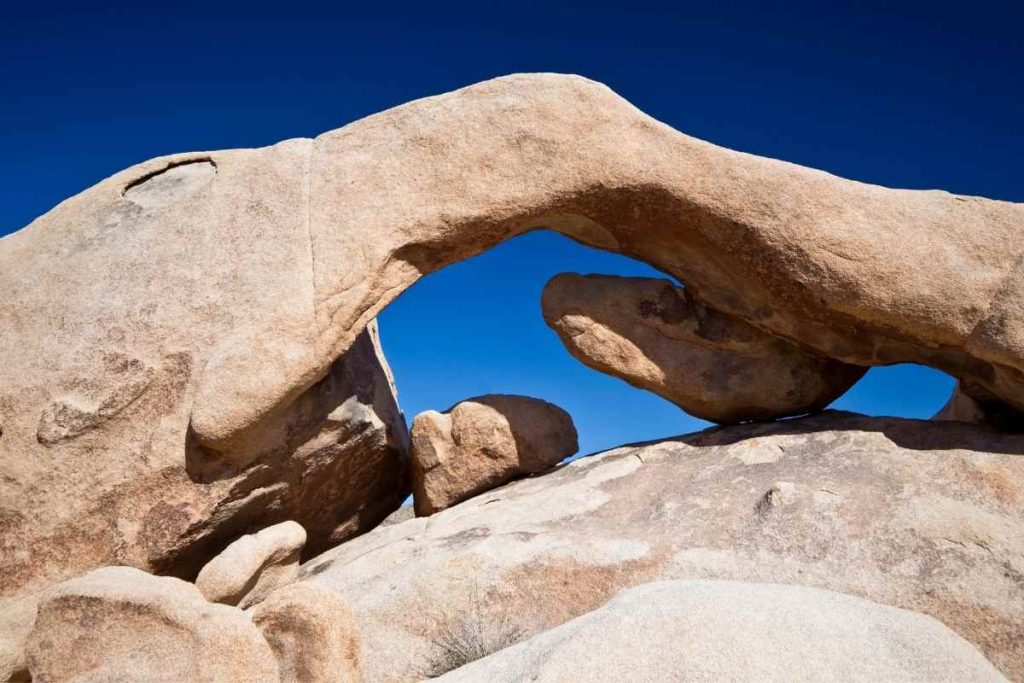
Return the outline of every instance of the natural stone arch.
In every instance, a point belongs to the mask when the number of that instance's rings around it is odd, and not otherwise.
[[[265,413],[291,400],[347,346],[365,323],[419,277],[527,231],[545,226],[594,247],[616,251],[648,263],[680,279],[706,304],[836,359],[860,365],[920,362],[969,380],[1018,407],[1024,407],[1024,343],[1016,289],[1024,286],[1019,260],[1024,250],[1024,206],[938,192],[894,190],[844,180],[822,172],[727,150],[685,136],[650,118],[600,84],[576,77],[534,75],[498,79],[442,96],[413,102],[301,143],[308,177],[305,200],[314,269],[315,343],[261,354],[269,367],[258,387],[240,386],[235,380],[268,330],[225,350],[207,368],[191,421],[201,442],[226,449]]]
[[[248,524],[276,522],[299,506],[312,479],[280,463],[307,449],[331,457],[315,427],[308,442],[291,438],[314,420],[354,420],[337,386],[367,388],[358,415],[378,451],[401,449],[385,374],[366,340],[353,367],[342,359],[381,309],[418,278],[529,230],[548,227],[588,245],[638,258],[678,278],[704,304],[833,359],[859,365],[916,362],[939,368],[1019,409],[1024,408],[1023,205],[939,193],[890,190],[702,143],[653,120],[600,84],[572,76],[526,75],[499,79],[380,113],[314,139],[289,140],[267,148],[174,155],[138,164],[67,200],[0,244],[0,329],[5,330],[0,379],[0,501],[19,501],[17,508],[0,505],[0,526],[15,544],[0,563],[5,592],[13,592],[111,561],[182,573]],[[320,544],[342,540],[380,518],[363,503],[382,494],[375,490],[347,501],[344,519],[326,509]]]

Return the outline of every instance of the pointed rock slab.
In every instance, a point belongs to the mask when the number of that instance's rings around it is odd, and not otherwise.
[[[687,291],[665,280],[563,273],[550,280],[542,292],[542,314],[573,356],[585,364],[666,398],[694,416],[720,423],[773,419],[823,410],[862,376],[867,369],[831,360],[703,305]]]
[[[350,609],[337,593],[310,582],[303,582],[285,587],[272,593],[268,598],[251,610],[252,620],[261,631],[278,659],[281,673],[281,683],[363,683],[359,635]]]
[[[133,166],[63,202],[22,230],[0,239],[0,506],[0,593],[24,593],[99,565],[120,562],[185,576],[194,573],[225,540],[245,529],[294,518],[309,531],[311,547],[324,548],[381,520],[405,496],[399,413],[379,370],[355,368],[341,356],[355,345],[372,354],[359,335],[385,306],[421,277],[532,229],[549,227],[586,244],[643,260],[685,283],[706,305],[832,358],[857,365],[921,362],[982,384],[1001,400],[1024,409],[1024,206],[932,191],[892,190],[722,148],[688,137],[651,118],[601,84],[571,75],[533,74],[501,78],[385,111],[315,138],[284,141],[271,147],[171,155]]]
[[[404,680],[427,672],[446,639],[468,625],[483,624],[496,630],[489,642],[507,644],[511,635],[529,637],[600,607],[624,588],[658,580],[707,579],[810,585],[933,616],[973,644],[1012,681],[1024,679],[1024,435],[1000,434],[985,426],[880,418],[828,411],[812,417],[714,428],[695,434],[617,449],[576,460],[542,476],[516,481],[430,516],[375,529],[302,565],[302,576],[338,592],[351,607],[359,623],[367,680]]]
[[[239,607],[244,609],[260,602],[272,592],[294,581],[298,573],[300,553],[306,541],[306,534],[302,526],[290,520],[242,537],[232,543],[199,571],[196,581],[196,586],[207,600]]]
[[[444,413],[429,410],[415,417],[411,433],[412,482],[415,512],[418,516],[431,515],[460,501],[505,483],[518,476],[539,472],[550,468],[578,451],[577,433],[569,414],[553,404],[531,397],[508,395],[487,395],[460,402]]]
[[[824,681],[961,681],[1003,683],[1007,680],[978,650],[935,618],[846,595],[808,587],[721,581],[668,581],[651,583],[624,591],[595,611],[436,679],[445,683],[486,681],[493,683],[584,681],[787,681],[813,683]]]
[[[40,605],[36,621],[27,643],[29,669],[34,680],[89,682],[128,680],[176,683],[187,681],[216,683],[278,681],[279,672],[276,659],[260,631],[240,609],[208,603],[193,585],[175,578],[154,576],[130,567],[105,567],[59,585]]]

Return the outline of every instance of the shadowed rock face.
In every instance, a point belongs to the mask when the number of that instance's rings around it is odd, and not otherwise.
[[[662,279],[566,274],[557,275],[545,287],[542,298],[543,317],[574,356],[589,367],[621,378],[638,387],[655,392],[697,417],[720,423],[773,419],[821,410],[853,385],[867,370],[820,356],[700,304],[686,291]]]
[[[971,643],[1012,680],[1024,679],[1024,436],[1000,434],[985,426],[865,417],[829,411],[819,415],[769,423],[738,425],[615,450],[574,461],[546,475],[509,484],[435,514],[376,529],[304,564],[300,576],[336,591],[351,605],[361,629],[367,680],[419,680],[447,634],[479,621],[503,633],[529,637],[598,608],[624,588],[658,580],[705,579],[791,584],[822,588],[933,616]]]
[[[604,86],[582,78],[544,74],[512,76],[398,107],[320,136],[262,148],[173,155],[134,165],[61,204],[23,230],[0,240],[0,502],[2,591],[11,594],[112,561],[187,575],[235,534],[291,517],[309,530],[311,552],[368,526],[400,498],[404,489],[395,405],[370,386],[382,372],[357,373],[342,357],[380,310],[423,275],[530,230],[548,226],[586,244],[636,257],[678,278],[701,303],[836,360],[859,365],[913,361],[944,369],[1017,408],[1024,408],[1024,206],[938,192],[890,190],[724,149],[688,137],[648,117]],[[339,388],[338,371],[365,390]],[[325,486],[341,504],[319,505]]]

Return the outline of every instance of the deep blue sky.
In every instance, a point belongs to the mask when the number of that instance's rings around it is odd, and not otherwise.
[[[80,3],[7,3],[0,18],[0,235],[16,230],[60,201],[125,166],[168,152],[266,145],[288,137],[312,136],[381,109],[502,74],[524,71],[575,72],[604,82],[649,113],[685,132],[729,147],[817,167],[851,178],[898,187],[935,188],[1023,202],[1024,114],[1023,3],[864,2],[664,3],[372,3],[118,4]],[[458,399],[489,391],[530,393],[560,403],[575,415],[584,451],[686,431],[700,425],[662,400],[586,369],[571,359],[541,320],[538,299],[544,280],[559,271],[650,273],[644,265],[586,249],[555,235],[529,235],[422,281],[382,315],[382,331],[407,414],[447,406]],[[838,405],[877,414],[927,416],[942,404],[952,381],[930,370],[900,367],[875,370]]]

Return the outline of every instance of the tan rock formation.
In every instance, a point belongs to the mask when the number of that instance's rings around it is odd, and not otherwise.
[[[1018,432],[1024,431],[1024,422],[1018,412],[975,385],[958,382],[948,401],[931,419],[939,421],[953,421],[988,424],[1003,431]]]
[[[684,437],[622,448],[578,460],[543,476],[515,482],[433,515],[374,530],[303,565],[302,575],[338,592],[353,609],[363,638],[364,667],[368,680],[411,680],[437,658],[438,643],[465,623],[505,624],[509,633],[537,634],[599,607],[623,588],[662,579],[714,579],[806,585],[846,593],[937,618],[974,645],[1012,680],[1024,678],[1024,436],[999,434],[984,426],[864,417],[829,411],[816,416],[714,429]]]
[[[27,644],[29,667],[33,680],[89,682],[124,680],[176,683],[184,681],[232,682],[277,681],[279,674],[277,662],[261,632],[240,609],[208,603],[193,585],[171,577],[156,577],[130,567],[105,567],[59,585],[51,596],[41,602],[36,622]]]
[[[938,421],[952,421],[974,423],[985,423],[985,413],[979,402],[963,391],[962,387],[958,384],[954,389],[948,401],[931,419]]]
[[[91,376],[88,371],[46,387],[27,376],[22,379],[36,386],[14,403],[0,398],[0,418],[5,428],[0,440],[0,581],[0,594],[26,593],[55,580],[103,563],[125,563],[191,578],[226,542],[253,528],[262,528],[292,517],[309,531],[308,551],[316,553],[372,525],[398,506],[407,493],[407,432],[371,327],[313,388],[263,427],[260,453],[247,468],[228,464],[186,435],[191,388],[198,375],[194,357],[147,370],[132,361],[108,358],[114,369]],[[65,390],[79,396],[101,395],[105,382],[128,381],[140,372],[152,378],[146,389],[117,414],[86,429],[66,409],[46,414],[40,427],[47,438],[39,439],[30,414],[35,401]],[[58,423],[70,430],[66,438],[55,439]],[[2,419],[17,407],[19,420]],[[152,340],[158,347],[174,337],[168,330],[166,340]],[[38,376],[50,376],[57,368],[51,365]],[[1,363],[0,375],[16,367]],[[25,359],[23,368],[42,367]],[[83,350],[75,357],[82,361],[90,355]],[[29,315],[24,324],[42,322]]]
[[[1019,409],[1024,408],[1024,206],[938,192],[890,190],[724,149],[687,137],[650,118],[600,84],[577,77],[541,74],[501,78],[372,116],[311,140],[289,140],[267,148],[171,155],[133,166],[62,203],[21,231],[0,239],[0,411],[1,591],[24,592],[99,564],[117,562],[188,575],[232,535],[289,518],[301,522],[310,535],[310,549],[321,548],[381,519],[403,495],[398,414],[380,368],[342,355],[373,356],[369,339],[352,346],[379,311],[423,275],[534,228],[550,227],[584,243],[642,259],[681,280],[702,303],[832,358],[857,365],[911,362],[928,364],[973,382]]]
[[[819,411],[851,387],[867,369],[828,359],[703,305],[687,291],[664,280],[564,273],[553,278],[544,288],[542,300],[543,316],[575,358],[595,369],[618,377],[672,401],[694,416],[721,423],[771,419]]]
[[[21,682],[31,680],[26,654],[26,641],[34,626],[39,604],[52,592],[52,588],[47,590],[23,596],[16,599],[4,601],[0,606],[0,681],[10,681]]]
[[[807,587],[723,581],[667,581],[648,584],[622,592],[600,608],[485,659],[463,666],[438,679],[446,683],[486,681],[494,683],[585,681],[744,681],[771,680],[816,683],[823,681],[947,681],[1007,681],[976,648],[934,618],[850,596]]]
[[[362,683],[362,675],[359,636],[350,610],[338,594],[310,582],[291,585],[276,591],[251,611],[252,620],[262,632],[279,661],[282,683]]]
[[[577,434],[571,418],[564,410],[550,403],[530,397],[509,395],[487,395],[460,402],[446,412],[427,411],[416,416],[411,431],[411,470],[415,512],[420,516],[429,515],[522,475],[539,472],[552,467],[578,451]]]
[[[255,534],[247,535],[235,541],[203,567],[196,578],[196,586],[207,600],[239,607],[244,609],[262,601],[273,591],[294,581],[298,573],[300,555],[306,540],[306,533],[300,524],[290,521],[266,528]]]

